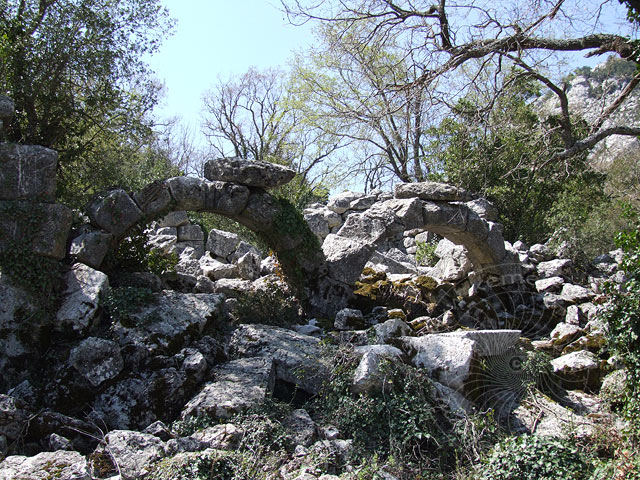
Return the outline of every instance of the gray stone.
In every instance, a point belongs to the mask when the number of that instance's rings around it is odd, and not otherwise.
[[[198,452],[207,448],[200,441],[194,438],[190,437],[182,437],[178,438],[169,439],[164,446],[165,455],[169,457],[174,456],[181,453],[190,452]]]
[[[431,271],[431,275],[443,281],[457,281],[465,278],[472,268],[472,264],[467,255],[467,251],[462,245],[457,245],[446,239],[441,239],[434,253],[441,259],[436,264]]]
[[[188,254],[190,258],[198,259],[204,255],[205,251],[205,244],[203,240],[197,241],[180,241],[176,242],[175,247],[175,251],[179,256],[183,256],[183,255],[187,249],[191,249]]]
[[[401,337],[403,348],[411,360],[412,364],[420,368],[425,368],[435,380],[455,390],[461,390],[469,375],[474,352],[475,341],[466,338],[456,337],[446,337],[440,334],[432,334],[419,337]]]
[[[581,388],[593,391],[597,391],[600,384],[601,378],[600,362],[595,354],[588,351],[583,350],[564,355],[551,361],[554,373],[559,377],[565,387],[571,389]]]
[[[23,409],[16,401],[13,397],[4,394],[0,394],[0,435],[4,436],[10,441],[14,441],[24,434],[29,419],[31,415],[28,411]]]
[[[537,266],[537,270],[541,278],[546,278],[564,276],[568,275],[573,262],[569,259],[554,259],[556,260],[544,261],[540,262]]]
[[[498,220],[498,212],[495,206],[490,202],[484,198],[479,198],[472,201],[465,202],[467,206],[480,217],[485,220],[494,222]]]
[[[311,418],[306,410],[302,409],[293,410],[284,420],[283,424],[291,441],[292,445],[301,445],[305,447],[311,446],[314,442],[316,438],[316,424]]]
[[[101,301],[109,287],[108,276],[102,272],[93,269],[83,264],[74,264],[65,276],[66,289],[63,293],[63,300],[56,316],[56,329],[61,330],[70,326],[76,332],[81,333],[91,326],[97,317]]]
[[[273,390],[275,380],[273,359],[264,357],[254,357],[234,360],[218,366],[213,371],[214,380],[205,385],[201,391],[186,404],[181,414],[182,420],[203,415],[208,415],[214,418],[227,418],[248,408],[263,403]]]
[[[204,233],[199,225],[183,225],[177,228],[178,241],[182,242],[187,241],[204,241]]]
[[[120,189],[110,191],[106,194],[95,199],[88,208],[88,215],[94,225],[113,234],[116,237],[121,237],[126,231],[140,220],[143,214],[136,204],[124,190]]]
[[[60,450],[53,452],[42,452],[32,457],[20,456],[10,456],[0,463],[0,477],[4,480],[45,480],[51,478],[58,480],[91,480],[91,476],[88,463],[84,456],[77,452]]]
[[[174,437],[174,435],[165,424],[161,421],[156,421],[148,425],[145,429],[144,427],[143,433],[150,434],[160,439],[165,442]]]
[[[356,309],[344,308],[337,313],[334,320],[334,328],[337,330],[352,330],[362,328],[364,324],[364,317],[361,311]]]
[[[74,449],[71,441],[67,438],[54,433],[49,436],[48,441],[48,445],[51,451],[55,451],[62,450],[66,450],[70,451]]]
[[[522,332],[519,330],[513,330],[502,329],[498,330],[458,330],[451,332],[440,334],[443,337],[452,337],[469,339],[475,341],[474,349],[474,353],[481,357],[501,355],[508,351],[517,345],[520,339]]]
[[[225,297],[217,294],[201,294],[181,293],[173,291],[165,291],[162,295],[158,295],[150,305],[141,308],[137,311],[130,313],[130,326],[125,326],[118,322],[112,326],[113,335],[121,346],[132,344],[143,345],[152,354],[158,350],[165,351],[172,349],[179,349],[198,338],[203,332],[208,323],[221,315]]]
[[[324,216],[330,229],[334,229],[338,228],[342,225],[343,221],[341,216],[328,208],[324,210]]]
[[[215,229],[211,229],[206,243],[206,250],[211,252],[215,256],[226,260],[234,253],[240,242],[240,238],[236,234]]]
[[[323,209],[314,209],[306,208],[303,213],[304,218],[312,232],[317,236],[320,242],[330,233],[330,228],[327,220],[325,217]]]
[[[407,254],[405,262],[401,261],[390,252],[392,251],[384,252],[375,251],[365,266],[379,272],[383,272],[389,275],[394,274],[408,274],[417,275],[418,271],[416,266],[412,259]]]
[[[122,371],[124,364],[118,345],[111,341],[105,339],[93,337],[90,337],[85,339],[76,347],[71,350],[69,358],[69,363],[85,378],[95,387],[97,387],[106,381],[114,378]]]
[[[252,281],[260,277],[261,267],[261,258],[257,255],[251,252],[249,252],[244,255],[238,259],[237,264],[237,268],[239,276],[243,279]]]
[[[244,210],[248,203],[250,195],[250,191],[248,187],[234,183],[218,182],[207,182],[207,192],[205,208],[208,212],[226,216],[237,216]]]
[[[357,394],[370,393],[382,390],[385,376],[385,372],[381,368],[381,361],[384,359],[391,361],[399,361],[402,356],[402,352],[397,348],[387,345],[375,345],[371,346],[356,347],[357,353],[362,353],[362,356],[353,376],[351,386],[352,391]]]
[[[176,228],[180,226],[186,225],[190,222],[186,211],[174,211],[169,213],[159,220],[157,222],[159,227],[171,227]]]
[[[205,209],[206,200],[209,186],[205,180],[197,178],[183,176],[181,177],[174,177],[169,179],[165,182],[168,187],[172,197],[176,203],[176,208],[182,210],[199,211]]]
[[[224,263],[212,258],[207,253],[199,259],[199,267],[203,275],[212,280],[218,280],[224,278],[236,278],[238,275],[238,267],[232,264]]]
[[[87,265],[92,268],[97,269],[99,268],[110,247],[113,235],[109,233],[100,231],[95,231],[82,234],[74,238],[71,244],[69,251],[70,256],[75,257],[78,261]]]
[[[164,254],[168,255],[176,252],[177,236],[168,234],[158,234],[149,236],[147,243],[150,248],[155,249]]]
[[[376,338],[376,343],[382,344],[387,343],[390,338],[402,336],[410,336],[413,332],[410,326],[400,319],[395,318],[386,321],[383,323],[375,325],[372,327],[375,332]]]
[[[237,426],[233,424],[219,424],[200,430],[190,436],[203,444],[208,448],[223,450],[235,450],[246,433]]]
[[[412,198],[416,197],[422,200],[435,201],[467,201],[472,200],[472,195],[464,190],[455,186],[447,184],[435,182],[423,182],[419,183],[410,183],[396,184],[394,198]]]
[[[135,193],[133,197],[140,209],[147,218],[154,217],[168,210],[172,202],[172,198],[167,184],[162,181],[154,181],[146,186],[139,192]]]
[[[587,289],[579,285],[569,284],[564,284],[561,292],[561,296],[569,302],[572,303],[580,303],[585,302],[591,299],[594,295]]]
[[[7,248],[11,244],[16,243],[22,247],[30,248],[36,254],[60,260],[64,258],[67,252],[67,239],[71,229],[73,214],[69,208],[61,204],[37,203],[26,201],[0,201],[0,250]],[[34,222],[24,222],[24,217],[31,217]]]
[[[0,143],[0,200],[28,200],[53,203],[55,199],[56,187],[56,173],[58,156],[57,152],[41,146],[23,145],[8,143]]]
[[[208,180],[217,181],[233,182],[253,187],[258,187],[266,189],[274,188],[285,184],[291,181],[297,172],[281,165],[267,162],[253,161],[236,157],[231,158],[220,158],[207,161],[204,166],[204,175]]]
[[[327,205],[327,208],[337,214],[342,214],[348,210],[351,204],[359,198],[363,197],[364,193],[345,191],[330,198]]]
[[[147,374],[124,379],[100,392],[94,399],[89,417],[95,424],[105,425],[111,429],[141,429],[157,420],[157,416],[153,410],[152,399],[150,398],[151,380]],[[169,386],[164,384],[163,395],[170,395]]]
[[[222,278],[222,279],[215,281],[215,292],[230,297],[237,297],[249,293],[252,288],[252,284],[250,281],[237,278]]]
[[[318,393],[324,382],[328,379],[329,367],[326,360],[323,356],[319,339],[286,329],[256,324],[254,325],[242,325],[234,331],[229,346],[230,353],[236,357],[265,356],[274,360],[276,372],[276,378],[296,385],[303,390],[312,394]]]
[[[0,272],[0,331],[4,333],[0,339],[0,358],[4,356],[11,358],[21,356],[27,353],[31,350],[30,343],[36,340],[40,331],[32,325],[27,328],[23,325],[21,315],[28,317],[38,311],[37,303],[33,297],[23,290],[13,285],[10,281],[6,273]],[[30,333],[32,336],[25,337],[24,333]]]
[[[350,203],[349,208],[351,210],[365,210],[371,207],[377,200],[377,195],[365,195],[354,200]]]
[[[579,326],[561,322],[556,325],[550,334],[550,338],[552,342],[555,346],[563,346],[568,344],[577,338],[582,332]]]
[[[149,235],[150,237],[157,236],[174,236],[177,240],[178,232],[178,228],[176,227],[160,227],[158,226],[152,233],[151,231]]]
[[[162,459],[165,455],[164,446],[162,441],[153,435],[132,431],[124,430],[116,430],[108,433],[105,437],[106,446],[98,449],[110,455],[118,466],[122,478],[136,479],[142,478],[149,473],[151,468],[154,463]]]
[[[538,292],[555,292],[559,291],[564,283],[564,279],[561,277],[555,276],[553,277],[545,278],[535,281],[535,287]]]
[[[6,123],[12,118],[15,112],[15,105],[14,101],[10,98],[4,95],[0,95],[0,121]]]
[[[536,262],[542,262],[550,260],[553,256],[553,254],[549,248],[543,244],[534,244],[529,248],[528,253],[530,258]],[[553,274],[548,276],[554,276]]]
[[[373,248],[371,245],[355,240],[342,237],[335,234],[329,234],[325,240],[322,247],[327,263],[329,275],[332,279],[348,285],[353,285],[360,275],[360,273],[373,252]]]

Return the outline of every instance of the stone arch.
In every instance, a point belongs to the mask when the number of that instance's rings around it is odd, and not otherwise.
[[[151,183],[140,191],[130,195],[122,189],[113,190],[97,198],[90,206],[87,213],[94,228],[73,239],[71,252],[78,260],[98,269],[106,253],[138,223],[147,222],[173,211],[183,210],[209,212],[230,218],[260,234],[276,253],[288,279],[307,300],[313,313],[329,315],[346,305],[363,268],[375,249],[388,238],[406,230],[425,228],[466,247],[476,270],[494,275],[517,274],[513,266],[517,262],[505,248],[501,225],[495,222],[491,206],[485,199],[474,199],[466,192],[449,185],[431,182],[398,185],[393,198],[377,202],[362,212],[350,214],[338,232],[328,235],[320,247],[305,221],[283,202],[265,190],[285,183],[293,177],[293,171],[277,165],[234,159],[218,159],[206,163],[205,178],[177,177]]]

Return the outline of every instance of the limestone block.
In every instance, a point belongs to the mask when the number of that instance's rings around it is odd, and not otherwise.
[[[144,187],[140,192],[135,193],[133,197],[140,209],[146,217],[153,217],[162,213],[169,209],[172,202],[172,198],[167,184],[162,181],[155,181]]]
[[[169,179],[165,182],[168,187],[172,197],[176,203],[176,207],[181,210],[199,211],[205,208],[206,201],[208,190],[208,185],[205,180],[198,178],[182,176],[183,177],[174,177]]]
[[[205,206],[206,211],[222,215],[229,216],[239,215],[246,208],[250,195],[250,191],[246,186],[233,183],[219,182],[207,182],[207,190]]]
[[[190,248],[194,250],[188,254],[193,258],[197,259],[204,255],[205,251],[205,244],[203,240],[197,240],[193,241],[180,241],[176,242],[175,246],[176,252],[179,256],[183,256],[186,250],[186,249]]]
[[[296,173],[295,171],[283,166],[267,162],[255,161],[248,160],[237,157],[231,158],[220,158],[207,161],[204,167],[204,175],[208,180],[219,181],[232,182],[249,186],[267,189],[274,188],[285,184],[292,180]]]
[[[349,191],[345,191],[330,198],[327,205],[327,208],[337,214],[342,214],[346,212],[350,207],[350,205],[358,199],[364,197],[364,193],[355,192]]]
[[[206,384],[200,392],[186,404],[181,414],[181,419],[187,419],[201,415],[208,415],[214,418],[227,418],[248,408],[263,403],[272,391],[275,383],[275,372],[273,359],[264,357],[254,357],[234,360],[218,366],[214,369],[213,376],[214,380]]]
[[[535,281],[535,287],[538,292],[558,292],[564,283],[564,279],[561,277],[548,277]]]
[[[467,201],[472,200],[472,195],[468,192],[452,185],[435,182],[422,182],[420,183],[409,183],[397,184],[395,188],[395,198],[412,198],[416,197],[422,200],[433,201]]]
[[[537,266],[537,271],[541,278],[546,278],[563,276],[568,274],[571,267],[572,263],[570,259],[554,259],[556,260],[545,261],[541,261]]]
[[[90,337],[85,339],[76,347],[71,350],[69,358],[69,363],[84,377],[95,387],[97,387],[106,381],[114,378],[122,371],[124,364],[118,345],[111,341],[105,339],[93,337]]]
[[[149,473],[153,464],[165,456],[163,441],[152,435],[139,432],[124,430],[115,430],[108,433],[105,437],[106,445],[104,448],[109,455],[113,457],[119,468],[122,478],[129,478],[133,479],[142,478]]]
[[[600,384],[602,373],[600,366],[600,362],[595,354],[585,350],[582,350],[564,355],[551,361],[554,373],[560,378],[564,387],[571,389],[587,389],[596,392]]]
[[[186,211],[174,211],[169,213],[159,220],[157,222],[159,227],[172,227],[176,228],[183,225],[187,225],[189,223],[189,219]]]
[[[10,143],[0,143],[0,200],[32,200],[51,203],[55,202],[56,184],[56,174],[58,155],[56,151],[40,146],[14,144]]]
[[[70,256],[74,257],[79,261],[93,268],[98,269],[107,253],[113,239],[113,235],[107,232],[99,231],[94,231],[79,235],[73,239],[69,251]]]
[[[329,276],[333,279],[352,286],[359,277],[362,270],[367,261],[371,256],[373,250],[372,246],[359,241],[347,238],[335,234],[331,234],[326,237],[322,247],[327,263]]]
[[[377,345],[371,346],[356,347],[363,354],[353,376],[351,386],[352,391],[357,394],[364,393],[371,393],[382,389],[385,376],[383,371],[380,366],[382,359],[397,361],[401,359],[402,355],[402,351],[395,347],[388,345]],[[372,347],[383,347],[381,348],[370,348]]]
[[[109,192],[105,196],[100,196],[92,202],[88,209],[88,214],[92,224],[111,233],[116,237],[120,237],[126,233],[128,229],[138,222],[142,217],[142,212],[128,194],[123,189],[117,189]]]
[[[215,229],[211,229],[208,236],[206,244],[206,250],[210,252],[215,256],[226,260],[234,253],[240,242],[240,238],[236,234]]]
[[[71,327],[76,332],[82,332],[93,324],[99,312],[100,303],[110,285],[107,275],[91,268],[86,265],[78,263],[72,266],[65,278],[66,288],[63,294],[62,304],[56,315],[56,330],[62,330],[67,327]]]

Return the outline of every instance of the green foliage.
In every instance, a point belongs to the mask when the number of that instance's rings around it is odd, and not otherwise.
[[[438,245],[438,239],[434,239],[428,242],[424,242],[416,241],[417,250],[415,256],[416,261],[418,265],[425,266],[433,266],[437,263],[439,259],[435,253]]]
[[[610,285],[608,293],[609,301],[603,315],[609,326],[608,339],[609,348],[627,370],[626,395],[624,411],[632,426],[632,434],[636,439],[640,438],[640,217],[638,211],[630,209],[627,214],[635,227],[617,234],[615,243],[626,252],[620,268],[626,273],[627,280],[623,286]]]
[[[440,171],[433,179],[444,180],[485,196],[494,203],[499,213],[499,220],[505,227],[504,237],[512,241],[520,239],[528,243],[544,242],[567,218],[559,205],[550,216],[550,212],[560,200],[574,208],[572,213],[580,217],[571,224],[576,226],[593,211],[592,200],[599,206],[604,200],[604,176],[591,171],[586,164],[586,155],[582,154],[563,162],[547,162],[548,158],[555,152],[564,148],[562,140],[557,134],[550,133],[541,128],[538,116],[532,101],[539,96],[534,82],[517,76],[514,71],[514,80],[496,103],[488,116],[480,115],[472,98],[460,101],[457,107],[457,116],[446,120],[430,131],[433,140],[431,145],[432,157],[439,159]],[[585,132],[583,123],[575,118],[573,128],[577,137]],[[575,228],[566,230],[565,238],[572,238]],[[550,131],[557,119],[551,118]],[[599,232],[607,232],[604,226]]]
[[[151,480],[233,480],[237,478],[234,472],[235,469],[233,456],[223,452],[196,452],[164,459],[155,465],[147,478]]]
[[[585,460],[574,442],[551,437],[542,437],[527,435],[518,437],[510,437],[499,443],[495,448],[482,469],[482,480],[554,480],[558,479],[569,480],[589,479],[590,466]]]
[[[297,300],[287,288],[275,282],[269,282],[262,288],[243,294],[238,297],[238,301],[235,312],[239,323],[256,323],[276,326],[287,327],[300,323],[301,317],[301,309]]]
[[[402,460],[407,465],[418,465],[422,468],[440,470],[450,468],[455,461],[457,441],[451,424],[439,409],[433,398],[431,380],[424,371],[404,365],[382,361],[381,368],[383,379],[382,391],[368,395],[351,393],[350,386],[358,360],[347,349],[334,356],[334,369],[330,380],[314,403],[316,411],[327,422],[335,424],[346,438],[353,438],[356,449],[366,457],[376,454],[385,457],[391,455]]]
[[[124,324],[131,321],[131,314],[139,310],[140,308],[150,304],[155,298],[152,291],[148,288],[136,287],[128,287],[111,288],[105,299],[104,304],[108,313],[113,321],[118,321]]]
[[[175,271],[175,267],[178,261],[178,256],[175,254],[167,255],[158,250],[151,247],[147,242],[147,237],[144,232],[144,228],[141,224],[132,230],[129,235],[122,240],[115,251],[110,251],[105,260],[104,270],[118,274],[136,272],[149,272],[159,275],[166,273]]]
[[[3,246],[0,250],[0,272],[9,276],[15,285],[32,294],[32,298],[39,304],[40,314],[51,313],[60,294],[63,283],[60,278],[62,270],[60,262],[34,253],[33,248],[36,236],[40,231],[43,224],[48,220],[46,211],[42,210],[35,204],[11,202],[4,202],[0,208],[0,217],[20,219],[19,237],[12,239],[3,239]]]

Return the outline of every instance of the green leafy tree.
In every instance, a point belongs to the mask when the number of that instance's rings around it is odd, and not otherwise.
[[[173,26],[159,0],[0,0],[0,90],[15,100],[16,116],[6,130],[9,141],[43,145],[60,152],[60,173],[62,192],[74,190],[74,194],[85,193],[87,172],[99,183],[111,178],[115,181],[128,177],[123,171],[117,176],[118,164],[126,164],[134,156],[132,171],[139,169],[141,160],[137,155],[146,147],[151,147],[154,138],[150,114],[157,101],[160,90],[142,58],[155,51]]]

